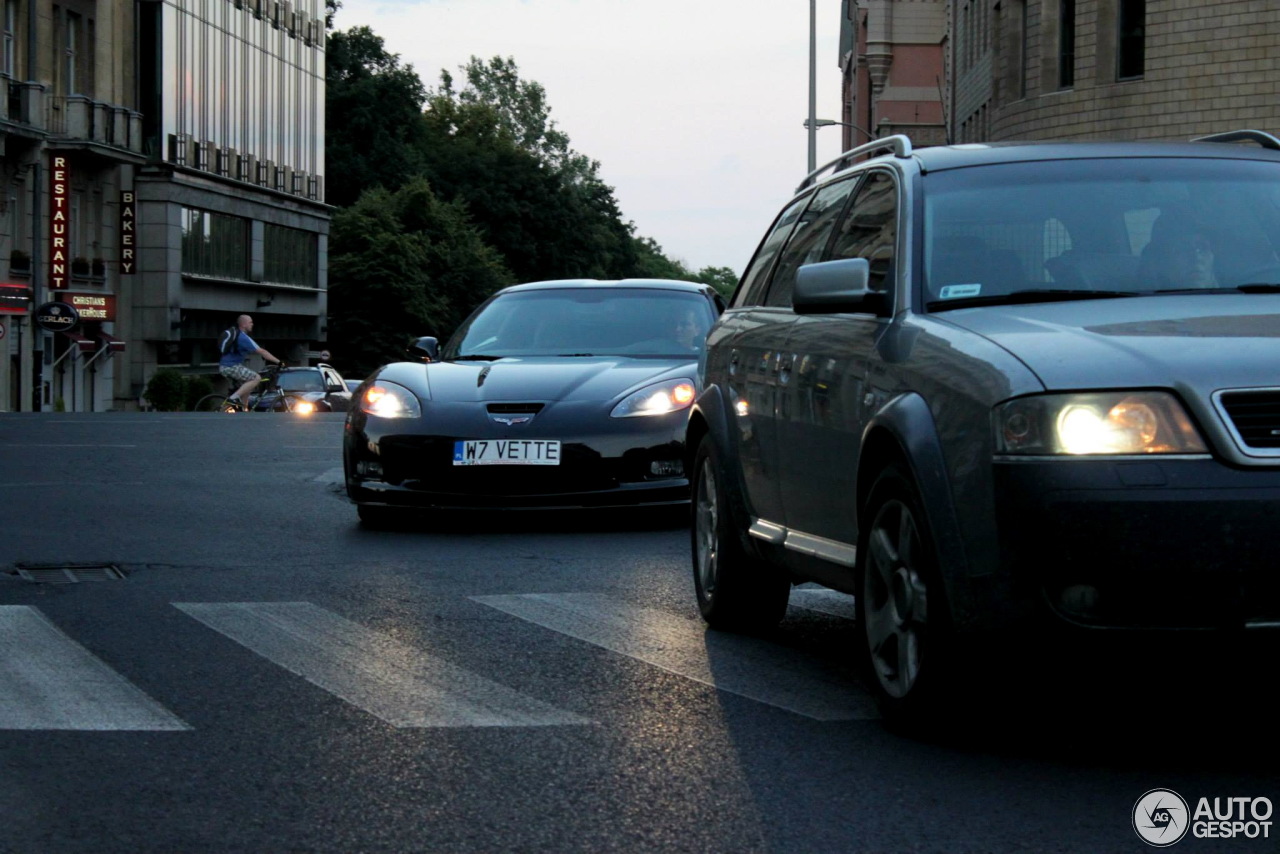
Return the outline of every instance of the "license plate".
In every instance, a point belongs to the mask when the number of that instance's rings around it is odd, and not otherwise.
[[[453,465],[560,465],[560,440],[536,440],[505,439],[501,440],[455,440]]]

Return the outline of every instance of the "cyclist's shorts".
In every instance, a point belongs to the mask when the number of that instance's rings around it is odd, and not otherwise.
[[[237,384],[242,384],[249,381],[261,379],[260,375],[249,369],[243,364],[238,365],[224,366],[220,368],[220,373],[225,377]]]

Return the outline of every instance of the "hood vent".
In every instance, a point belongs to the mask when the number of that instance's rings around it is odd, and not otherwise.
[[[496,415],[517,414],[533,415],[539,413],[544,406],[544,403],[492,403],[487,406],[488,413]]]

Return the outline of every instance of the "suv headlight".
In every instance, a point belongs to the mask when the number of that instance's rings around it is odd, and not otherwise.
[[[995,408],[996,453],[1027,455],[1104,455],[1203,454],[1207,449],[1183,407],[1171,393],[1159,391],[1117,392],[1036,395],[1009,401]]]
[[[611,412],[611,417],[626,417],[660,415],[687,408],[692,404],[695,394],[695,388],[692,380],[681,378],[651,385],[634,392],[621,401]]]
[[[408,418],[421,416],[421,407],[415,395],[407,389],[394,383],[384,382],[377,382],[366,387],[360,395],[359,404],[361,411],[370,415],[386,418]]]

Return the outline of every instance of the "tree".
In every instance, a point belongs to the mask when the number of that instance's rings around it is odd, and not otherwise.
[[[342,353],[356,375],[370,372],[381,364],[403,358],[405,345],[418,336],[435,335],[443,340],[486,297],[513,280],[496,253],[485,244],[460,204],[440,201],[424,178],[417,178],[393,193],[380,187],[364,192],[354,205],[334,214],[331,230],[330,347]]]
[[[428,93],[411,65],[401,66],[398,55],[386,53],[383,40],[366,27],[357,27],[348,31],[329,33],[326,49],[326,202],[341,207],[353,204],[364,189],[379,186],[394,190],[423,172],[422,151],[425,130],[421,114]]]
[[[571,150],[567,136],[554,126],[541,85],[520,81],[514,61],[498,59],[485,63],[473,57],[465,69],[466,85],[458,90],[448,72],[442,72],[441,86],[429,95],[425,115],[426,139],[422,155],[431,184],[444,199],[463,201],[487,242],[499,251],[519,281],[574,277],[617,278],[629,275],[636,261],[628,224],[624,223],[612,190],[597,178],[598,164]]]

